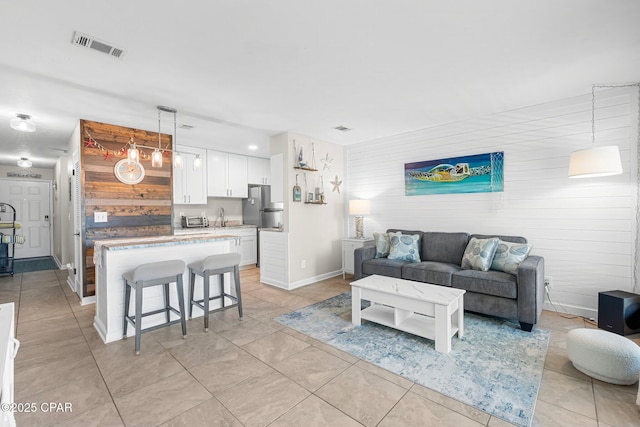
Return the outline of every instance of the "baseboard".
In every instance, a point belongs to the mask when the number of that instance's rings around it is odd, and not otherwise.
[[[101,321],[96,317],[95,316],[94,319],[93,325],[100,337],[103,341],[105,343],[107,343],[106,335],[106,329]],[[111,341],[115,341],[118,339],[114,339]]]
[[[96,303],[96,295],[88,297],[83,297],[81,300],[81,305],[85,305],[92,304]]]
[[[560,314],[566,314],[580,316],[590,319],[597,319],[597,310],[593,309],[554,302],[552,306],[548,301],[544,303],[544,309],[549,311],[556,312]]]
[[[324,280],[341,275],[343,270],[338,270],[332,272],[326,273],[308,278],[295,282],[286,282],[274,280],[266,278],[260,278],[261,283],[277,287],[283,289],[288,290],[292,290]]]

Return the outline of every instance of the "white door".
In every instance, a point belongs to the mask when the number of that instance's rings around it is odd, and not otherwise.
[[[0,201],[11,204],[16,210],[16,220],[22,227],[16,230],[16,235],[24,235],[26,239],[25,244],[15,244],[15,259],[25,258],[51,256],[51,219],[50,206],[51,184],[47,181],[0,180]]]

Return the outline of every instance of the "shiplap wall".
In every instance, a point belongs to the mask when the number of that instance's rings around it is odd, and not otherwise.
[[[365,234],[397,227],[433,231],[464,231],[475,233],[522,235],[534,246],[533,253],[545,257],[546,276],[552,278],[551,299],[559,309],[582,315],[596,316],[598,291],[618,289],[631,291],[633,287],[633,267],[636,218],[637,172],[638,88],[618,88],[596,91],[596,145],[619,145],[625,174],[611,177],[572,180],[567,177],[569,157],[573,150],[591,147],[591,94],[436,127],[353,145],[346,148],[347,198],[367,198],[371,200],[371,215],[365,218]],[[489,152],[505,151],[504,192],[415,196],[404,196],[404,163]],[[351,219],[347,235],[353,235],[353,223]]]

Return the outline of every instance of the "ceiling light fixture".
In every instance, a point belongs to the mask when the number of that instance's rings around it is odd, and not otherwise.
[[[36,127],[35,123],[31,120],[31,116],[26,114],[16,114],[16,118],[10,119],[10,126],[12,129],[24,132],[36,132]]]
[[[258,146],[256,145],[249,145],[248,148],[250,150],[257,150],[258,148]]]
[[[25,157],[21,157],[17,162],[17,166],[21,167],[22,168],[30,168],[32,165],[32,161]]]
[[[592,148],[575,151],[570,155],[569,170],[568,178],[585,178],[600,177],[618,175],[623,173],[619,150],[619,146],[595,146],[595,88],[608,88],[623,87],[640,86],[640,82],[631,84],[601,85],[592,85],[592,107],[591,111],[592,139]]]

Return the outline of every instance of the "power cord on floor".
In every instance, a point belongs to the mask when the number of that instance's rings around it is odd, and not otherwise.
[[[585,321],[593,325],[597,326],[597,323],[594,318],[588,318],[584,316],[575,315],[568,313],[566,309],[562,306],[560,306],[565,313],[560,313],[557,308],[553,303],[550,296],[549,287],[545,285],[545,291],[548,300],[550,304],[553,308],[556,313],[562,317],[568,319],[574,319],[581,318]]]

